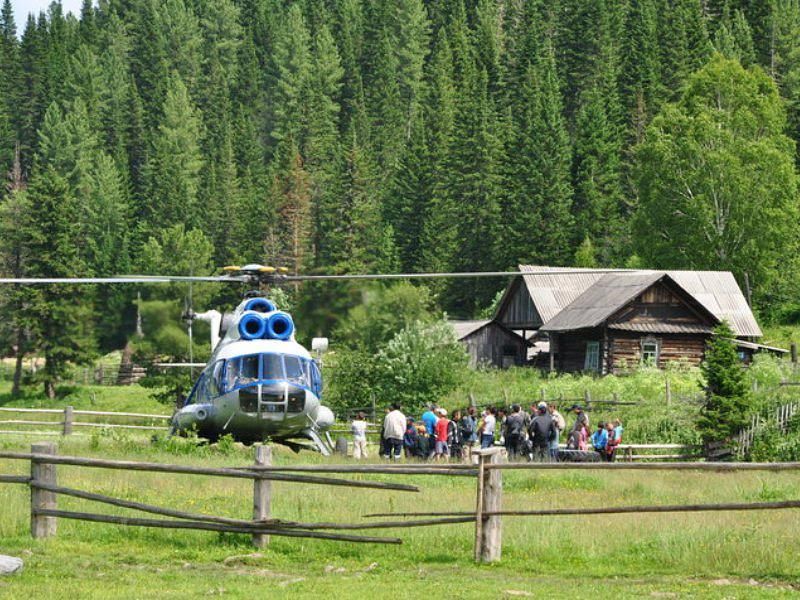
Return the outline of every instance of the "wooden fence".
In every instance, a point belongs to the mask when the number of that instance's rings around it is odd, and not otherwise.
[[[475,523],[474,558],[480,562],[493,562],[501,559],[503,518],[570,515],[762,510],[800,508],[800,500],[760,502],[639,506],[610,506],[590,508],[555,508],[528,510],[503,510],[503,470],[545,471],[549,470],[650,470],[727,472],[745,470],[784,471],[800,469],[800,463],[556,463],[510,463],[506,461],[505,449],[498,447],[474,451],[475,464],[406,465],[394,463],[383,465],[346,464],[272,466],[270,447],[260,446],[255,449],[255,462],[252,466],[224,468],[113,460],[58,455],[52,441],[32,444],[30,453],[0,451],[0,459],[30,461],[30,476],[0,475],[0,483],[29,485],[31,497],[31,535],[38,539],[56,536],[58,518],[131,526],[197,530],[249,534],[256,546],[263,547],[272,535],[365,543],[401,544],[400,538],[347,533],[342,531],[432,526],[446,524]],[[390,521],[366,521],[355,523],[304,523],[270,518],[272,498],[271,481],[283,481],[309,485],[324,485],[418,493],[418,486],[390,482],[335,478],[332,474],[438,475],[476,477],[476,507],[474,511],[374,513],[364,517],[392,517]],[[57,483],[57,465],[70,465],[88,468],[117,469],[176,474],[188,474],[251,479],[253,483],[253,516],[251,520],[186,512],[75,489]],[[57,503],[60,495],[153,514],[161,518],[146,518],[61,510]]]
[[[85,410],[77,410],[70,406],[65,406],[64,409],[47,409],[0,407],[0,417],[9,414],[34,415],[49,415],[56,418],[34,420],[27,418],[0,419],[0,426],[28,427],[33,426],[58,428],[58,431],[44,430],[33,431],[25,429],[0,429],[0,434],[19,434],[51,436],[76,434],[75,428],[90,429],[115,429],[149,431],[168,431],[168,425],[156,425],[157,422],[169,421],[172,416],[155,414]],[[98,417],[111,417],[115,419],[138,419],[139,424],[98,421]],[[81,420],[80,417],[90,417],[90,420]]]

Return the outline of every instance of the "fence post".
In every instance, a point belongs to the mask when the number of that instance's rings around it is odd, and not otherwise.
[[[665,394],[666,406],[670,407],[672,398],[671,389],[671,385],[669,377],[665,378]]]
[[[502,510],[502,471],[498,469],[486,469],[486,464],[497,464],[501,463],[505,453],[505,448],[496,447],[473,451],[479,456],[477,487],[476,517],[475,561],[479,562],[488,563],[501,560],[502,538],[502,518],[498,516],[490,516],[484,520],[484,512],[497,512]]]
[[[66,406],[64,410],[63,435],[71,435],[73,428],[73,406]]]
[[[254,521],[260,521],[270,518],[271,494],[271,482],[265,479],[257,478],[254,481],[254,494],[253,515]],[[262,445],[255,448],[255,463],[257,466],[272,465],[271,447]],[[253,534],[252,539],[253,544],[259,548],[265,547],[269,542],[269,536],[265,534]]]
[[[56,509],[56,493],[35,487],[33,483],[40,482],[55,485],[57,484],[56,473],[56,465],[44,463],[34,458],[31,463],[31,534],[34,539],[43,539],[55,536],[57,528],[57,521],[55,517],[38,515],[39,511],[43,509]],[[40,442],[31,444],[31,453],[36,454],[47,454],[56,455],[58,446],[52,442]]]
[[[585,389],[584,392],[584,399],[585,407],[588,409],[586,410],[590,409],[591,405],[591,393],[589,389]]]
[[[797,344],[793,341],[790,346],[790,351],[791,361],[794,367],[797,365],[798,359]]]

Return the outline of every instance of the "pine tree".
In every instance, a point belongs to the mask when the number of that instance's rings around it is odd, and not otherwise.
[[[569,261],[573,225],[571,213],[572,201],[570,142],[563,115],[563,108],[553,48],[546,49],[536,64],[530,64],[521,88],[524,101],[515,116],[514,138],[507,154],[508,185],[506,189],[507,199],[504,206],[503,233],[504,265],[509,266],[529,262],[548,264],[565,264]]]
[[[503,186],[501,167],[503,160],[503,149],[497,134],[497,119],[489,94],[487,72],[482,70],[475,71],[457,112],[455,129],[463,136],[453,140],[450,153],[448,200],[453,208],[459,243],[456,253],[448,258],[455,271],[476,271],[491,270],[498,254],[499,240],[500,193]],[[469,313],[484,305],[495,292],[491,284],[483,280],[453,282],[448,299],[449,304]]]
[[[19,112],[19,108],[23,98],[20,88],[21,78],[20,68],[19,45],[16,34],[16,27],[10,0],[4,0],[0,13],[0,174],[5,174],[12,168],[16,143],[18,138],[17,131],[20,125],[19,120],[15,117]]]
[[[163,117],[153,142],[144,176],[148,199],[137,207],[136,218],[140,226],[139,239],[145,239],[150,233],[166,224],[184,223],[188,228],[196,227],[201,221],[201,211],[198,205],[198,194],[203,158],[200,151],[201,123],[196,109],[191,101],[186,87],[178,74],[174,73],[170,79],[163,110]]]
[[[643,128],[656,111],[665,94],[662,85],[662,69],[660,51],[658,40],[659,28],[657,0],[633,0],[627,16],[624,55],[624,65],[621,82],[626,96],[626,108],[629,122],[632,126],[634,139],[641,139]]]
[[[37,157],[36,166],[28,190],[28,209],[19,226],[26,254],[25,273],[27,277],[59,277],[82,276],[86,275],[86,264],[81,241],[84,233],[82,205],[73,185],[83,166],[60,141],[69,142],[69,134],[80,127],[75,116],[64,117],[53,105],[47,112],[42,133],[42,152]],[[56,383],[66,375],[70,364],[80,364],[92,359],[94,344],[92,329],[92,297],[82,285],[37,286],[28,290],[29,301],[25,309],[27,323],[39,349],[45,357],[46,364],[40,375],[47,397],[54,398]]]
[[[709,339],[704,359],[701,368],[704,380],[703,384],[706,397],[698,424],[698,428],[706,446],[714,442],[728,442],[745,425],[749,407],[749,393],[742,366],[737,354],[734,342],[735,335],[727,322],[723,322],[715,328],[713,336]]]
[[[576,123],[574,167],[575,195],[575,211],[579,236],[592,238],[600,243],[599,256],[601,264],[611,264],[617,255],[617,248],[622,236],[622,215],[624,199],[621,176],[621,153],[619,133],[607,108],[606,99],[598,87],[584,92]]]
[[[265,242],[265,254],[271,263],[287,267],[292,274],[299,274],[311,262],[311,229],[312,225],[311,204],[311,183],[309,175],[304,166],[302,157],[296,148],[288,146],[285,162],[278,162],[275,167],[276,173],[273,177],[270,193],[272,204],[276,207],[275,218],[271,219]]]
[[[299,5],[295,4],[288,9],[285,25],[280,36],[276,39],[270,74],[270,93],[269,114],[267,127],[274,157],[286,157],[289,147],[302,148],[304,141],[304,125],[309,115],[307,105],[310,79],[312,71],[310,45],[311,40]]]

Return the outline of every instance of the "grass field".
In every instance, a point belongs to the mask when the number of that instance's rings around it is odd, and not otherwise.
[[[359,598],[382,595],[397,598],[490,598],[574,596],[604,593],[621,598],[658,597],[717,598],[790,597],[800,585],[798,512],[789,510],[767,512],[529,518],[505,518],[502,563],[479,567],[472,563],[473,525],[467,524],[384,531],[405,541],[402,546],[384,546],[273,537],[269,548],[255,554],[247,536],[134,528],[60,520],[57,539],[35,542],[29,538],[29,497],[25,486],[0,485],[0,553],[21,556],[27,563],[22,575],[0,579],[0,598],[181,598],[190,596]],[[609,474],[576,472],[538,474],[505,472],[505,508],[790,499],[796,498],[800,475],[757,473],[726,474],[622,472]],[[273,483],[273,516],[295,520],[356,522],[366,513],[378,511],[473,509],[475,493],[473,478],[373,476],[377,479],[418,483],[420,494]],[[207,477],[141,473],[58,466],[59,485],[198,512],[246,518],[251,512],[251,482]],[[98,437],[60,440],[59,453],[233,467],[251,462],[253,451],[233,444],[193,449],[182,443],[151,444],[146,437]],[[59,508],[125,514],[122,510],[61,496]],[[276,463],[323,461],[311,453],[298,456],[276,447]],[[0,473],[24,473],[28,462],[0,460]],[[28,449],[31,439],[0,440],[3,449]]]

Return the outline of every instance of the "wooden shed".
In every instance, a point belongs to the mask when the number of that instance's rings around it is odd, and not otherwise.
[[[464,344],[470,357],[470,364],[473,367],[482,365],[503,368],[525,364],[528,344],[525,339],[513,331],[492,320],[480,320],[478,321],[450,321],[451,325],[456,333],[457,339]]]

